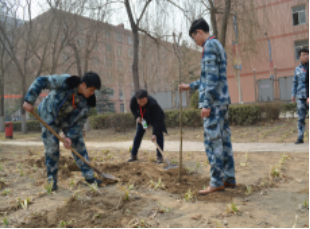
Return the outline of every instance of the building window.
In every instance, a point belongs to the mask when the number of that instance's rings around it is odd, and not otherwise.
[[[299,54],[298,52],[303,48],[307,48],[309,51],[309,41],[308,39],[306,40],[296,41],[294,42],[295,50],[295,59],[298,60],[299,60]]]
[[[95,57],[93,58],[92,59],[92,64],[95,65],[99,65],[99,58]]]
[[[118,33],[116,35],[116,41],[120,43],[123,43],[123,38],[122,34]]]
[[[62,61],[64,62],[68,60],[69,59],[69,55],[67,53],[63,53],[62,56]]]
[[[119,99],[122,100],[123,100],[124,96],[123,98],[123,90],[121,89],[119,89]]]
[[[61,36],[61,43],[65,43],[66,36],[63,34]]]
[[[114,89],[110,88],[108,89],[107,90],[109,99],[110,98],[114,97]]]
[[[305,24],[306,22],[306,18],[305,5],[300,5],[302,6],[293,7],[292,10],[293,22],[293,26],[299,25],[301,24]]]
[[[111,52],[112,51],[112,47],[111,44],[107,43],[106,46],[106,48],[107,52]]]
[[[111,36],[111,32],[109,31],[105,31],[105,34],[106,38],[110,38]]]
[[[111,112],[115,112],[115,104],[109,104],[109,111]]]
[[[82,24],[81,24],[77,26],[77,32],[80,33],[84,33],[84,28]]]
[[[106,60],[106,66],[112,66],[112,60],[111,59],[107,57]]]
[[[123,69],[122,61],[120,60],[118,60],[118,69],[121,70]]]
[[[133,57],[133,49],[128,49],[128,55],[129,57]]]
[[[133,44],[132,37],[130,36],[128,36],[128,44],[131,45]]]
[[[77,39],[77,44],[79,48],[83,48],[85,44],[84,41],[84,39],[80,38]]]
[[[124,113],[124,104],[120,104],[120,112],[123,113]]]
[[[98,50],[99,48],[99,46],[97,42],[95,41],[91,41],[91,48],[95,49],[93,50]]]
[[[117,55],[118,57],[122,56],[122,51],[123,51],[121,46],[118,46],[117,49]]]
[[[108,83],[109,82],[112,82],[113,78],[113,76],[111,72],[107,72],[106,74]]]

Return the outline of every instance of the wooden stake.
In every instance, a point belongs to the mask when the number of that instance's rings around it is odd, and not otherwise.
[[[179,92],[179,96],[180,114],[179,122],[180,136],[180,140],[179,159],[179,174],[178,179],[180,183],[181,181],[182,163],[182,95],[180,90]],[[179,34],[178,39],[177,41],[176,39],[176,35],[177,34],[173,33],[174,41],[174,51],[178,59],[179,75],[179,84],[181,84],[182,83],[181,78],[181,59],[180,55],[179,44],[181,39],[182,33]]]

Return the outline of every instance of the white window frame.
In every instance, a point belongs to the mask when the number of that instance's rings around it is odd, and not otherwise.
[[[309,50],[309,39],[303,39],[305,40],[300,40],[294,41],[294,56],[295,56],[294,58],[295,60],[299,60],[299,56],[298,54],[299,50],[301,50],[303,48],[308,48]],[[300,44],[295,44],[297,43],[302,43]]]
[[[292,18],[293,26],[298,26],[304,24],[306,24],[307,18],[306,18],[307,16],[306,11],[306,7],[305,5],[300,5],[298,6],[292,7]],[[300,13],[301,13],[304,12],[305,17],[305,21],[302,23],[300,23],[300,17],[301,19]],[[294,24],[294,14],[297,13],[298,13],[298,21],[299,23],[295,25]],[[305,8],[301,10],[299,10],[294,12],[294,8],[295,9],[299,7],[303,7],[302,6]]]

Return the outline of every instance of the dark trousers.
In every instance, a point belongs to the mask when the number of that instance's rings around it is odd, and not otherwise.
[[[142,139],[145,133],[145,131],[140,123],[139,125],[138,123],[137,127],[137,131],[135,136],[131,153],[132,156],[136,156],[138,152],[138,150],[140,146]],[[164,144],[164,139],[162,131],[161,133],[157,134],[156,137],[157,142],[160,148],[163,150]],[[162,157],[162,155],[157,148],[157,157]]]

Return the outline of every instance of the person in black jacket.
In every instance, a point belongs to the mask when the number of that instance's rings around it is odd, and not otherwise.
[[[153,134],[151,140],[157,142],[159,146],[163,151],[164,141],[163,132],[167,133],[167,132],[164,120],[165,116],[162,109],[154,98],[148,95],[147,90],[139,89],[136,93],[131,100],[130,107],[131,111],[134,116],[137,123],[137,131],[135,136],[131,153],[131,157],[127,162],[132,162],[137,161],[137,154],[144,134],[148,125],[152,125],[153,129]],[[157,163],[163,163],[162,154],[157,149]]]

